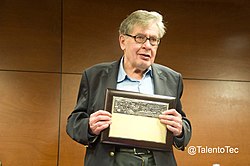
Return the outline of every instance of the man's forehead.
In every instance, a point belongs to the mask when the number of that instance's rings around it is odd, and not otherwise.
[[[151,36],[158,36],[159,34],[159,30],[157,26],[149,26],[151,25],[146,26],[138,25],[134,25],[134,26],[131,31],[130,33],[135,34],[133,35],[141,34],[145,34],[143,35],[149,34]]]

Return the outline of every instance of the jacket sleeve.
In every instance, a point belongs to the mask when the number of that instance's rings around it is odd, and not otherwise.
[[[93,111],[89,106],[89,85],[87,76],[86,71],[85,71],[82,76],[82,77],[78,94],[77,103],[73,111],[68,118],[67,121],[66,131],[69,136],[74,140],[84,145],[88,145],[94,141],[96,137],[97,136],[91,135],[90,135],[88,131],[89,129],[89,116]]]
[[[182,135],[179,137],[174,137],[174,145],[177,149],[181,150],[185,150],[185,148],[188,144],[191,138],[192,132],[191,124],[187,117],[186,118],[186,114],[183,112],[181,102],[180,100],[182,95],[183,89],[183,83],[181,75],[179,75],[179,80],[177,94],[178,94],[176,99],[177,101],[176,105],[176,109],[182,116],[182,127],[183,127],[182,131]]]

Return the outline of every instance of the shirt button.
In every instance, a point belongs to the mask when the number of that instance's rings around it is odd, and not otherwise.
[[[112,157],[116,154],[112,151],[110,153],[111,158]]]

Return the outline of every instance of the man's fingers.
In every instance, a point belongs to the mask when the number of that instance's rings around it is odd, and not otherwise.
[[[161,114],[165,115],[168,115],[181,116],[175,109],[170,109],[165,111]]]
[[[171,131],[171,133],[172,131],[174,136],[180,135],[178,134],[180,133],[179,129],[174,127],[170,125],[167,125],[167,129]]]
[[[109,125],[111,124],[111,121],[100,121],[96,123],[91,124],[93,125],[90,125],[94,128],[102,127],[104,124],[106,127],[106,124]]]
[[[90,126],[92,130],[93,133],[97,135],[99,135],[101,131],[107,128],[107,126],[108,128],[111,123],[111,121],[107,122],[98,122],[94,124],[91,126]]]
[[[100,121],[110,121],[111,119],[112,118],[106,115],[100,115],[95,117],[94,116],[91,120],[91,123],[96,123]]]
[[[100,132],[108,127],[111,123],[111,113],[107,112],[109,111],[100,110],[90,115],[89,121],[89,125],[91,130],[94,134],[99,135]]]
[[[97,111],[90,115],[91,116],[95,117],[101,115],[105,115],[111,117],[111,113],[107,111],[102,110],[98,110],[100,111]]]
[[[97,123],[99,121],[107,121],[111,120],[111,113],[108,112],[103,110],[100,110],[90,115],[90,123],[89,121],[90,125],[94,123]]]
[[[163,115],[159,115],[160,121],[162,123],[166,125],[167,129],[171,131],[172,133],[173,131],[174,136],[177,136],[181,134],[182,132],[182,118],[181,114],[179,114],[175,109],[172,109],[165,111],[161,114]]]

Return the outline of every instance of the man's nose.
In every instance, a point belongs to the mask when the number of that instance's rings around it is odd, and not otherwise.
[[[152,46],[149,39],[147,39],[143,44],[144,47],[147,48],[151,48]]]

